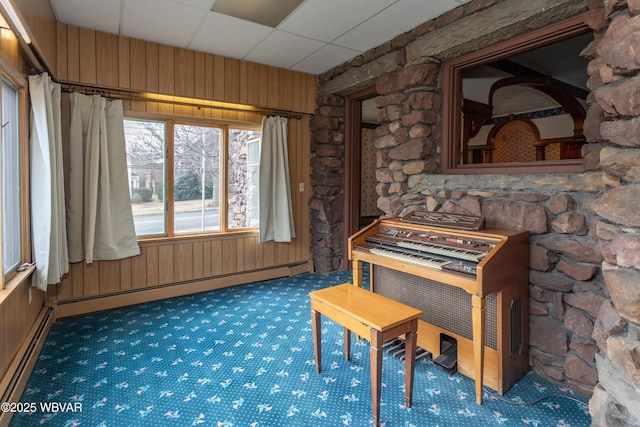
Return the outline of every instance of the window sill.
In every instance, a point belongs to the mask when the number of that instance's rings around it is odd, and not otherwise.
[[[18,272],[14,275],[5,283],[4,288],[0,290],[0,304],[16,289],[20,287],[24,282],[30,279],[35,270],[35,265],[27,268],[23,271]]]
[[[179,242],[210,240],[221,240],[232,239],[240,237],[259,236],[259,229],[241,229],[243,230],[200,234],[190,234],[178,235],[170,237],[165,236],[151,237],[139,237],[137,242],[141,245],[164,243]]]

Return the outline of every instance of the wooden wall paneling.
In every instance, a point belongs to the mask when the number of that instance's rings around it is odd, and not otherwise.
[[[132,67],[130,49],[130,38],[123,36],[117,38],[118,42],[118,47],[117,45],[118,53],[117,59],[118,65],[118,82],[117,87],[125,89],[129,89],[131,86],[131,71]]]
[[[236,271],[246,271],[246,244],[245,238],[240,238],[236,239],[235,238],[236,246],[235,258],[236,264]]]
[[[259,106],[270,106],[269,93],[268,87],[269,73],[269,66],[260,63],[259,68],[259,75],[257,79],[259,83],[258,89],[259,93]]]
[[[119,261],[120,272],[119,281],[119,286],[120,290],[128,290],[132,288],[132,261],[133,257],[127,258]]]
[[[77,263],[70,263],[70,271],[69,275],[71,276],[72,296],[74,298],[79,298],[85,296],[84,271],[84,262]]]
[[[248,71],[247,69],[248,76],[246,92],[247,94],[247,104],[257,106],[261,105],[260,102],[260,92],[259,88],[260,84],[259,78],[260,74],[260,67],[258,63],[248,62],[247,65]]]
[[[206,54],[201,52],[194,52],[194,97],[200,99],[206,99],[205,93],[206,89]],[[193,108],[193,115],[197,117],[206,117],[205,112],[206,108]]]
[[[152,286],[156,285],[160,283],[160,265],[159,246],[148,246],[146,249],[146,265],[147,277],[146,286]]]
[[[73,284],[72,282],[73,278],[71,274],[65,274],[61,279],[60,283],[53,286],[49,286],[47,289],[47,292],[52,289],[55,300],[65,300],[73,298]]]
[[[87,264],[82,262],[84,274],[83,292],[83,296],[91,296],[100,294],[100,261],[96,261],[91,264]]]
[[[95,32],[96,76],[96,82],[99,86],[106,87],[118,87],[119,66],[118,65],[118,42],[119,38],[117,35],[100,32]]]
[[[281,69],[279,70],[280,76],[279,83],[278,85],[280,97],[280,106],[279,108],[287,110],[292,110],[294,102],[293,101],[294,94],[293,81],[293,76],[294,72],[290,70]]]
[[[146,61],[145,65],[146,79],[145,91],[151,93],[160,93],[160,62],[159,58],[160,54],[160,49],[158,43],[145,42]],[[162,108],[162,104],[158,103],[146,103],[146,109],[140,111],[155,112],[162,112],[167,110]]]
[[[27,337],[39,314],[43,306],[44,298],[45,294],[38,291],[32,292],[30,279],[23,282],[0,303],[0,324],[2,327],[2,333],[0,333],[0,379],[2,379],[24,341]]]
[[[160,284],[165,284],[174,282],[174,245],[170,245],[166,244],[158,247],[158,267],[159,275],[158,279]]]
[[[272,241],[261,244],[262,249],[262,253],[263,267],[272,267],[275,263],[275,243]]]
[[[244,266],[246,270],[253,270],[257,268],[257,264],[256,260],[258,249],[258,237],[254,236],[250,236],[245,238]]]
[[[175,88],[174,93],[179,96],[192,98],[195,96],[194,81],[195,76],[194,51],[182,48],[175,48],[174,51],[174,84]],[[182,106],[176,105],[174,108],[174,114],[186,116],[193,116],[196,108],[189,106]]]
[[[302,101],[304,101],[301,95],[304,89],[303,86],[303,78],[301,73],[293,73],[292,77],[293,83],[294,93],[298,96],[293,96],[291,109],[295,111],[303,111]]]
[[[118,261],[104,260],[99,263],[98,268],[99,266],[100,284],[100,294],[106,294],[116,292],[120,290],[120,262]]]
[[[280,108],[279,86],[280,79],[279,77],[280,73],[278,68],[269,66],[267,68],[267,97],[269,104],[267,104],[276,108]]]
[[[57,58],[56,77],[61,80],[69,80],[68,73],[68,51],[67,30],[68,26],[64,24],[58,23],[57,26],[57,50],[56,48]]]
[[[175,70],[174,66],[175,56],[175,48],[164,45],[158,45],[158,92],[165,95],[171,95],[175,94]],[[160,103],[158,112],[170,114],[174,113],[171,104],[164,104]]]
[[[67,42],[68,46],[67,53],[67,65],[68,81],[81,82],[80,77],[80,50],[79,29],[78,27],[69,25],[67,28]]]
[[[293,245],[290,243],[285,243],[279,242],[274,244],[274,250],[272,266],[278,264],[283,260],[288,259],[289,251],[289,247]]]
[[[173,260],[174,268],[173,281],[180,282],[193,279],[193,243],[190,242],[186,243],[173,244]]]
[[[131,277],[132,282],[131,284],[133,288],[144,288],[147,284],[147,277],[148,269],[152,268],[152,263],[147,263],[147,256],[148,248],[144,246],[140,246],[141,254],[137,256],[131,258]]]
[[[96,40],[96,31],[83,28],[79,28],[79,45],[80,71],[80,81],[85,84],[94,85],[97,83]]]
[[[236,103],[240,103],[240,61],[232,58],[225,58],[225,87],[224,100],[227,102]]]
[[[22,75],[26,75],[28,67],[22,59],[22,51],[19,43],[17,37],[12,37],[10,38],[3,35],[3,37],[0,41],[1,51],[4,58],[18,70],[22,70]]]
[[[195,92],[194,87],[195,64],[194,51],[182,48],[174,48],[174,58],[175,88],[174,92],[176,96],[190,97],[194,97]]]
[[[128,61],[130,69],[130,88],[135,90],[146,91],[148,90],[147,85],[147,62],[146,58],[147,52],[147,42],[133,38],[129,40],[129,61]]]
[[[214,77],[213,86],[213,95],[212,99],[218,101],[226,101],[225,94],[226,77],[225,72],[225,58],[221,56],[215,55],[213,57],[213,73]]]
[[[250,105],[248,100],[248,96],[249,70],[248,61],[238,61],[240,69],[239,70],[239,98],[238,102],[245,105]],[[246,117],[241,120],[247,121]]]
[[[211,240],[203,241],[202,254],[203,260],[203,264],[202,273],[203,277],[209,277],[213,276],[213,261],[212,248],[212,244]]]
[[[192,244],[192,263],[193,269],[192,278],[202,278],[207,277],[204,273],[204,241],[199,241]]]
[[[259,239],[257,235],[255,238],[254,244],[255,250],[255,269],[259,269],[263,268],[264,264],[263,253],[263,245],[259,243]]]
[[[228,274],[233,273],[237,271],[236,264],[236,251],[237,241],[234,239],[222,239],[222,274]]]
[[[318,90],[318,85],[316,76],[310,74],[306,75],[307,85],[306,84],[307,91],[301,95],[307,100],[307,104],[304,110],[311,113],[314,112],[316,103],[316,98],[315,96]]]
[[[32,42],[37,49],[45,63],[50,69],[55,71],[57,68],[57,54],[56,50],[57,46],[57,21],[53,9],[49,0],[14,0],[13,2],[21,14],[25,24],[29,28],[32,38]]]
[[[215,276],[223,273],[223,259],[222,255],[223,251],[222,246],[222,240],[217,239],[212,241],[211,242],[211,251],[212,271],[212,275]]]
[[[205,57],[205,85],[204,98],[208,100],[214,100],[215,98],[214,94],[215,82],[215,69],[214,64],[215,56],[208,53]],[[209,110],[207,117],[211,117],[211,110]]]

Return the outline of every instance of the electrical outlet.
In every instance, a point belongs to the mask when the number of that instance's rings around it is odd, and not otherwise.
[[[302,182],[300,183],[299,184],[299,192],[304,192],[305,188],[305,184]]]

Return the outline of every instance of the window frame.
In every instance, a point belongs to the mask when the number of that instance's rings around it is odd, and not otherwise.
[[[0,288],[4,288],[17,275],[19,266],[31,259],[30,211],[29,198],[30,198],[29,183],[29,161],[28,116],[28,84],[26,79],[0,54],[0,76],[13,85],[17,89],[18,107],[18,142],[20,193],[20,241],[21,247],[20,252],[21,260],[12,269],[2,276],[2,282]],[[2,258],[2,228],[0,225],[0,261]],[[1,199],[0,199],[0,221],[2,216]],[[2,136],[0,133],[0,142],[2,142]],[[2,175],[0,172],[0,185]],[[0,97],[2,89],[0,86]]]
[[[228,195],[229,129],[241,129],[261,131],[261,123],[182,116],[126,110],[123,119],[156,121],[165,123],[165,145],[164,184],[163,182],[165,204],[164,208],[165,230],[164,234],[136,236],[138,243],[189,240],[196,238],[227,237],[231,235],[244,235],[248,234],[257,235],[260,230],[256,227],[230,229],[228,223]],[[176,233],[174,227],[174,214],[175,210],[174,201],[174,128],[175,124],[190,126],[213,127],[222,129],[222,141],[220,151],[220,205],[224,204],[224,208],[220,207],[219,212],[220,230],[200,231],[192,233]]]
[[[457,161],[460,157],[461,126],[462,118],[461,74],[463,70],[501,59],[588,32],[589,28],[585,23],[583,14],[571,18],[484,48],[447,61],[442,66],[443,110],[442,146],[441,157],[441,169],[443,174],[467,174],[522,173],[531,174],[554,173],[579,173],[585,170],[581,159],[557,160],[547,160],[536,163],[532,162],[523,162],[487,164],[461,164]]]

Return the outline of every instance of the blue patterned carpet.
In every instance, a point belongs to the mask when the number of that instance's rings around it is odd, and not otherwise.
[[[21,401],[38,404],[38,411],[13,415],[11,426],[241,426],[371,426],[371,408],[368,343],[353,341],[351,362],[344,361],[342,345],[342,327],[323,317],[323,374],[315,373],[308,294],[312,290],[350,281],[350,272],[338,272],[325,276],[311,274],[235,287],[57,321],[53,326]],[[590,423],[586,397],[551,384],[530,373],[505,395],[496,397],[485,393],[483,406],[475,404],[474,382],[459,374],[448,375],[434,366],[429,358],[416,363],[413,405],[411,409],[404,406],[404,362],[385,354],[383,363],[381,420],[383,426],[536,426],[587,427]],[[61,411],[40,407],[44,403],[64,403]],[[511,403],[538,402],[527,406],[507,403]]]

